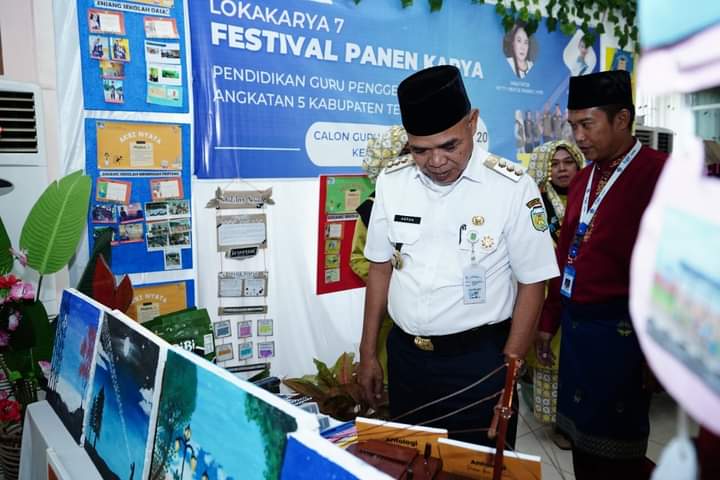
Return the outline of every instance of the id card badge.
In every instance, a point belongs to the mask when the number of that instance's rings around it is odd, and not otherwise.
[[[478,304],[486,302],[486,269],[478,264],[473,264],[463,270],[463,296],[464,304]]]
[[[561,286],[560,290],[560,294],[568,298],[571,298],[576,273],[574,267],[570,265],[566,265],[563,274]]]

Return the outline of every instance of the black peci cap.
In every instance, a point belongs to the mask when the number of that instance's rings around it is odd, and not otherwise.
[[[628,71],[614,70],[573,77],[570,77],[568,103],[567,108],[571,110],[577,110],[601,106],[616,104],[630,107],[633,106],[632,92],[630,76]]]
[[[458,68],[448,65],[427,68],[415,73],[401,82],[397,91],[403,125],[408,134],[419,136],[424,136],[436,134],[448,129],[460,121],[470,110],[471,106]]]

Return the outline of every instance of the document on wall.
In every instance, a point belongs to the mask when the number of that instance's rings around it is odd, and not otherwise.
[[[249,246],[258,246],[262,248],[266,246],[266,214],[253,214],[251,215],[234,215],[218,216],[216,221],[217,225],[217,245],[218,251],[224,252],[236,247]]]

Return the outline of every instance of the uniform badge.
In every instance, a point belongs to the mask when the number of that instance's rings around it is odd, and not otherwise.
[[[473,216],[472,219],[472,224],[476,226],[481,226],[484,224],[484,220],[485,221],[483,216]]]
[[[481,243],[481,247],[485,249],[489,249],[493,248],[494,244],[494,239],[490,236],[487,235],[482,238]]]
[[[542,205],[540,198],[535,198],[527,202],[526,205],[529,208],[533,208],[533,207]]]
[[[548,229],[548,226],[545,209],[541,206],[535,206],[530,209],[530,214],[533,227],[537,230],[542,232]]]

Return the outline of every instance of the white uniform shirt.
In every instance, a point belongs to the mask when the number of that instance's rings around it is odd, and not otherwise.
[[[401,244],[402,267],[393,270],[388,295],[388,309],[393,320],[405,331],[414,335],[445,335],[504,320],[511,316],[517,293],[516,281],[526,284],[542,281],[559,275],[551,238],[543,221],[544,212],[537,186],[528,175],[522,174],[517,182],[483,164],[489,153],[476,147],[462,176],[450,186],[436,186],[415,165],[380,174],[376,184],[376,196],[370,221],[364,254],[372,262],[385,262],[391,259],[397,243]],[[463,300],[463,269],[471,265],[471,247],[467,234],[474,229],[481,239],[475,244],[476,259],[486,270],[486,302],[481,304],[465,304]],[[536,228],[530,214],[535,214]]]

